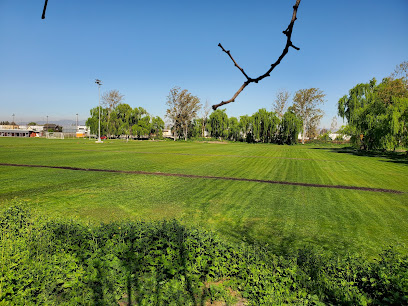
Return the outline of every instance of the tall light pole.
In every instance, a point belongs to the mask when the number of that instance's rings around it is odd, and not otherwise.
[[[101,141],[100,134],[100,115],[101,117],[100,112],[101,112],[100,99],[100,87],[102,84],[101,80],[97,79],[96,78],[95,82],[98,86],[98,93],[99,105],[98,109],[99,107],[99,112],[98,129],[98,141],[97,139],[96,143],[103,143],[103,141]]]
[[[15,114],[13,112],[12,118],[13,116],[13,120],[12,124],[15,125]]]

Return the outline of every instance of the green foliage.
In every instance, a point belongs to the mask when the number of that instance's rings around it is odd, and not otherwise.
[[[297,116],[296,116],[294,112],[290,110],[288,110],[283,116],[280,125],[278,137],[278,142],[282,144],[289,144],[289,145],[298,143],[297,142],[298,136],[299,134],[302,130],[303,123],[301,119]]]
[[[191,121],[188,131],[189,131],[189,133],[188,137],[191,138],[195,139],[203,137],[202,135],[203,127],[203,121],[205,121],[201,118],[197,119],[197,118]]]
[[[209,118],[209,129],[211,133],[211,136],[217,138],[226,138],[228,135],[228,117],[225,111],[227,110],[223,109],[217,109],[216,111],[212,112]]]
[[[393,80],[389,78],[385,78],[378,86],[376,80],[372,79],[369,83],[357,85],[349,91],[349,95],[341,98],[338,103],[338,113],[342,118],[346,118],[349,126],[348,131],[352,137],[352,141],[356,147],[367,150],[395,150],[398,146],[407,144],[408,132],[407,120],[408,116],[408,89],[402,79]]]
[[[266,143],[274,142],[276,139],[278,128],[279,123],[279,119],[274,112],[269,112],[265,109],[261,109],[252,115],[253,119],[253,135],[256,140],[261,142]]]
[[[49,219],[32,213],[25,206],[18,205],[7,208],[0,216],[0,235],[1,258],[0,283],[0,303],[25,304],[115,304],[119,302],[131,304],[172,304],[195,305],[205,303],[206,300],[233,303],[239,300],[250,305],[273,304],[351,304],[356,305],[379,304],[401,305],[408,303],[408,258],[391,249],[385,250],[373,261],[358,255],[341,257],[309,247],[300,249],[284,257],[275,255],[266,245],[230,244],[212,233],[183,226],[176,221],[148,222],[116,222],[98,225],[87,225],[73,221]]]
[[[324,133],[318,137],[318,139],[324,142],[328,142],[332,140],[331,139],[329,135],[329,132],[326,132]]]
[[[240,116],[239,120],[234,117],[228,118],[224,110],[219,110],[215,111],[210,115],[209,124],[209,129],[211,132],[212,137],[224,139],[228,139],[234,141],[245,141],[249,143],[256,142],[269,143],[292,144],[297,142],[298,133],[302,130],[302,121],[291,111],[286,112],[280,121],[275,112],[269,112],[265,109],[259,109],[257,112],[250,116],[246,115]]]
[[[154,117],[152,117],[150,129],[150,135],[151,137],[155,137],[159,139],[162,139],[163,137],[163,130],[165,125],[163,120],[158,116]]]
[[[159,117],[150,117],[146,110],[141,107],[136,107],[133,109],[127,103],[120,103],[111,108],[101,108],[101,135],[108,135],[111,137],[116,138],[120,136],[125,136],[134,138],[151,137],[155,134],[157,138],[162,138],[162,131],[164,128],[164,121]],[[86,125],[91,128],[91,133],[98,134],[99,108],[97,107],[90,110],[91,117],[87,118]]]
[[[235,117],[231,117],[229,118],[228,127],[228,139],[233,141],[237,141],[241,139],[240,131],[240,127],[238,119]]]

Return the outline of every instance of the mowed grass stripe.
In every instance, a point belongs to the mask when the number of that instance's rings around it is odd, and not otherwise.
[[[58,166],[36,165],[16,164],[0,163],[0,166],[26,167],[58,169],[80,171],[104,172],[115,173],[134,174],[147,175],[168,176],[172,177],[172,176],[188,178],[209,179],[230,180],[235,181],[239,181],[252,182],[273,184],[288,185],[307,187],[327,188],[346,189],[366,191],[377,192],[382,192],[399,194],[403,194],[404,192],[396,190],[391,189],[375,188],[354,186],[334,185],[315,184],[295,182],[281,181],[268,180],[232,177],[207,176],[188,174],[175,173],[155,172],[137,171],[121,170],[107,169],[85,168],[72,167]]]
[[[189,174],[203,176],[233,177],[314,184],[364,187],[371,188],[384,188],[408,192],[408,176],[407,165],[394,160],[378,157],[357,156],[351,153],[341,153],[340,146],[318,147],[310,145],[306,146],[282,146],[266,144],[255,144],[236,143],[222,144],[183,142],[167,142],[134,141],[128,143],[121,141],[112,141],[99,145],[87,140],[5,139],[0,139],[0,143],[14,143],[13,148],[4,150],[5,146],[0,146],[0,158],[2,162],[20,164],[37,164],[53,166],[66,166],[82,168],[87,168]],[[132,154],[132,152],[156,152],[159,154]],[[248,158],[244,156],[266,156],[271,158]],[[168,154],[160,153],[187,153],[192,155]],[[93,151],[79,151],[82,149],[98,149]],[[340,160],[345,162],[329,162],[329,160]],[[233,155],[242,157],[228,157]]]

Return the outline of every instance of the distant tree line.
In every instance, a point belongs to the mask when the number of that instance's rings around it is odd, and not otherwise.
[[[306,137],[317,137],[317,128],[323,113],[317,106],[324,102],[325,94],[317,88],[303,89],[297,91],[294,95],[292,105],[287,107],[290,94],[283,90],[278,91],[273,107],[273,111],[267,111],[264,107],[251,115],[243,115],[238,118],[234,117],[229,118],[225,111],[218,109],[210,114],[210,108],[207,102],[203,108],[199,98],[186,90],[175,86],[170,91],[166,101],[167,107],[166,115],[174,140],[181,139],[196,138],[209,136],[223,140],[252,142],[288,144],[296,144],[299,133],[303,132],[302,143]],[[151,117],[144,108],[140,107],[133,108],[123,102],[124,98],[117,90],[112,90],[103,94],[101,107],[96,107],[90,110],[90,115],[85,124],[90,127],[92,135],[98,133],[99,111],[101,124],[101,134],[111,138],[116,138],[120,136],[126,136],[130,138],[162,138],[165,124],[160,117]]]
[[[338,115],[347,120],[347,125],[343,128],[343,132],[352,136],[351,140],[357,148],[365,150],[395,150],[399,147],[403,146],[408,147],[408,75],[407,70],[408,66],[408,62],[404,62],[398,66],[393,74],[389,77],[384,78],[381,83],[377,83],[375,77],[367,83],[357,84],[354,88],[350,89],[349,94],[342,97],[338,103]]]
[[[127,104],[122,102],[125,98],[116,90],[112,90],[102,95],[102,106],[100,107],[101,135],[105,135],[109,138],[116,138],[120,136],[126,136],[130,138],[162,138],[164,126],[164,121],[158,116],[154,117],[149,115],[147,111],[141,107],[137,107],[133,108]],[[95,107],[90,110],[90,116],[86,121],[86,125],[90,127],[92,134],[98,134],[99,107]]]
[[[259,110],[250,116],[246,115],[240,116],[239,118],[233,117],[228,118],[224,108],[223,110],[218,109],[211,113],[208,122],[208,130],[212,137],[233,141],[256,142],[268,143],[295,144],[297,141],[298,135],[302,130],[303,121],[290,109],[285,112],[280,119],[275,112],[270,112],[263,108]],[[191,131],[200,131],[201,119],[193,120]]]
[[[275,102],[273,106],[273,111],[268,111],[264,108],[259,110],[251,116],[245,115],[238,118],[234,117],[229,118],[224,110],[217,109],[208,116],[209,112],[208,103],[199,117],[198,114],[202,106],[198,97],[192,95],[186,89],[182,90],[178,87],[175,87],[170,90],[167,100],[168,107],[166,116],[170,119],[174,139],[183,138],[195,138],[207,136],[206,132],[212,137],[226,140],[237,141],[271,143],[292,144],[296,143],[298,138],[299,133],[303,131],[303,143],[306,136],[311,137],[317,136],[317,128],[323,113],[317,106],[324,102],[325,94],[320,90],[316,88],[304,89],[298,90],[295,94],[293,100],[293,105],[287,108],[288,101],[290,96],[289,92],[282,90],[278,91]]]
[[[16,125],[16,123],[14,122],[4,121],[0,121],[0,125]]]

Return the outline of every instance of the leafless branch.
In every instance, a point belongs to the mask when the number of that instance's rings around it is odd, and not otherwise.
[[[48,0],[45,0],[45,2],[42,15],[42,19],[45,19],[45,14],[47,6]]]
[[[227,53],[233,62],[236,67],[243,73],[247,80],[243,84],[233,96],[232,98],[228,100],[212,106],[213,110],[215,110],[221,106],[235,101],[236,97],[243,91],[243,89],[251,83],[257,83],[261,80],[265,78],[270,76],[270,74],[276,66],[280,64],[281,61],[288,52],[290,47],[294,48],[294,49],[298,50],[300,49],[292,44],[291,38],[294,24],[297,18],[296,19],[297,10],[299,6],[301,0],[297,0],[293,8],[293,13],[291,21],[286,30],[283,31],[287,38],[286,44],[281,54],[276,62],[271,65],[267,72],[260,76],[256,78],[252,78],[247,75],[244,71],[236,62],[232,56],[229,50],[225,50],[223,46],[219,42],[218,46],[222,49],[223,52]]]

